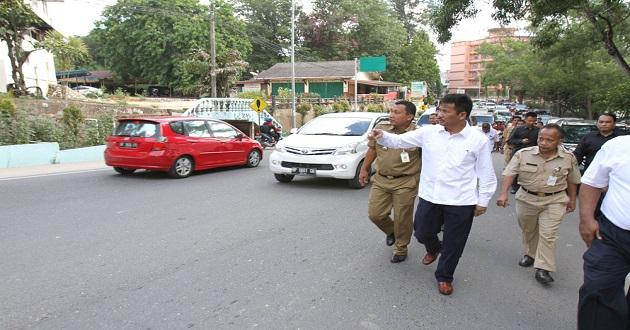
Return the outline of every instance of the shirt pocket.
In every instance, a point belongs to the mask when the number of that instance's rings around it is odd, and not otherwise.
[[[522,164],[520,167],[519,172],[519,176],[518,180],[520,184],[528,186],[534,185],[536,182],[537,177],[538,167],[537,165],[527,164]]]

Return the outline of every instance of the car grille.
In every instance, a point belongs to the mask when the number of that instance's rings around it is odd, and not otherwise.
[[[281,164],[282,167],[289,168],[308,168],[320,170],[333,170],[334,168],[332,164],[317,164],[301,163],[289,162],[283,161]]]
[[[303,148],[285,147],[285,150],[289,153],[300,155],[329,155],[334,153],[336,149],[317,149]]]

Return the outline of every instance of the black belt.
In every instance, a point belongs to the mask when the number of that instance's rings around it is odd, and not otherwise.
[[[556,194],[564,192],[565,190],[549,193],[541,192],[536,192],[530,191],[523,187],[521,187],[524,191],[530,194],[535,195],[539,197],[551,196]]]
[[[384,175],[380,173],[377,173],[383,177],[390,179],[393,179],[402,177],[409,176],[408,174],[396,175]]]

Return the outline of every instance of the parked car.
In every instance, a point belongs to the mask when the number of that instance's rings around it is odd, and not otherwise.
[[[564,140],[562,145],[566,150],[571,151],[575,149],[581,138],[589,133],[598,131],[595,121],[591,120],[562,120],[555,122],[564,130],[565,134]]]
[[[551,110],[547,109],[538,109],[533,111],[537,114],[537,118],[545,124],[549,123],[548,122],[552,117]]]
[[[101,89],[89,86],[76,86],[78,87],[73,87],[72,90],[76,91],[82,95],[95,94],[93,95],[100,96],[98,97],[103,96],[103,92]]]
[[[494,117],[492,113],[472,113],[470,116],[470,125],[473,126],[482,126],[483,123],[487,123],[491,125],[494,123]]]
[[[431,125],[429,118],[431,114],[435,114],[436,112],[436,108],[434,107],[427,109],[418,119],[416,123],[417,126],[419,127],[427,125]]]
[[[510,111],[506,110],[498,110],[494,112],[494,120],[496,121],[500,121],[506,123],[510,121],[512,117],[512,113]]]
[[[258,166],[263,156],[263,149],[260,143],[248,137],[237,129],[223,121],[214,119],[206,119],[198,117],[141,117],[120,119],[112,135],[107,138],[107,145],[104,153],[106,165],[113,167],[119,174],[130,174],[139,169],[163,171],[175,178],[183,178],[188,176],[194,171],[227,166],[241,166],[254,167]]]
[[[295,176],[324,177],[348,180],[350,188],[362,188],[359,182],[359,172],[367,152],[367,134],[375,125],[389,120],[387,113],[353,112],[326,114],[313,119],[298,130],[293,129],[291,134],[279,142],[270,156],[270,169],[277,181],[286,183],[292,181]]]

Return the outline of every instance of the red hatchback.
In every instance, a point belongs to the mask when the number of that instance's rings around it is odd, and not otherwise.
[[[107,138],[107,146],[104,153],[105,161],[108,166],[113,166],[114,170],[122,174],[130,174],[139,169],[162,171],[168,172],[170,176],[177,178],[187,177],[194,171],[219,167],[241,165],[252,167],[257,167],[262,159],[263,151],[260,143],[250,138],[234,127],[220,120],[191,117],[143,117],[120,119],[112,135]]]

